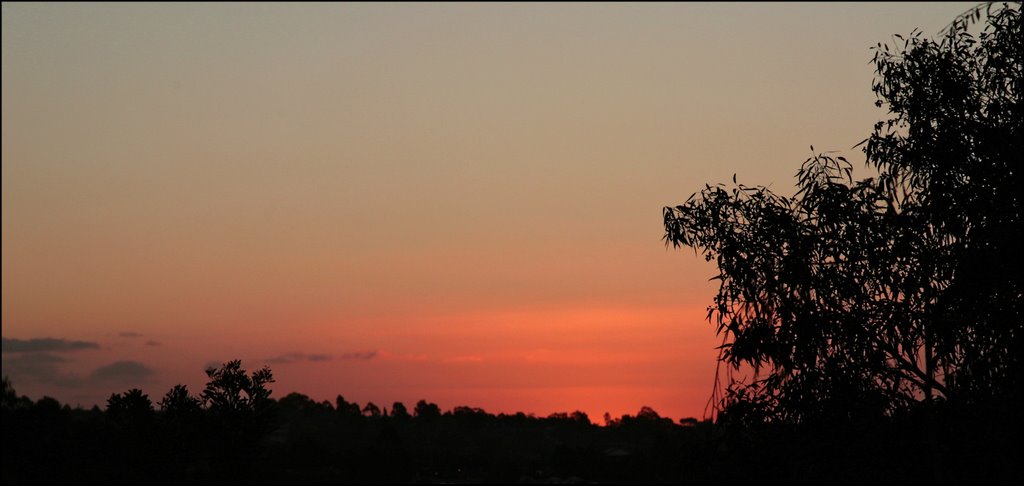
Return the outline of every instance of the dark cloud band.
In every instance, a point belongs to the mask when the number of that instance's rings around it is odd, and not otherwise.
[[[55,338],[40,338],[24,340],[16,339],[0,338],[2,341],[0,348],[5,353],[61,352],[71,352],[89,349],[99,349],[99,344],[95,342],[83,341],[73,341]]]

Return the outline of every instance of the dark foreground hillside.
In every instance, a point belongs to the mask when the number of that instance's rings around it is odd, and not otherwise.
[[[410,414],[401,404],[382,410],[370,403],[362,408],[339,397],[337,404],[317,403],[298,393],[268,402],[257,414],[240,407],[235,414],[216,414],[208,408],[153,407],[145,395],[134,391],[114,397],[106,410],[71,409],[48,397],[35,401],[5,393],[2,422],[4,482],[158,482],[359,483],[363,482],[460,483],[493,482],[552,483],[773,481],[806,482],[919,482],[954,481],[1017,482],[1022,476],[1020,420],[1008,405],[958,410],[940,405],[921,415],[873,422],[838,421],[804,426],[731,425],[684,420],[676,424],[647,408],[598,427],[584,413],[557,414],[544,418],[522,415],[495,415],[464,406],[442,413],[435,405],[421,401]]]

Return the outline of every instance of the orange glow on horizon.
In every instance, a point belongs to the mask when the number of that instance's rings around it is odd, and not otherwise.
[[[705,316],[715,291],[714,266],[693,253],[665,248],[661,211],[707,184],[738,177],[785,194],[808,145],[843,150],[857,143],[878,118],[866,63],[871,45],[897,31],[939,29],[967,7],[955,4],[800,5],[724,4],[260,4],[61,4],[3,3],[2,326],[5,340],[53,339],[44,351],[3,351],[3,367],[18,393],[90,406],[130,387],[141,387],[155,402],[175,383],[202,390],[205,365],[239,358],[249,370],[268,364],[276,375],[274,397],[295,391],[330,402],[339,394],[361,403],[430,400],[446,408],[464,404],[504,413],[587,412],[595,422],[650,406],[670,418],[700,416],[710,392],[719,342]],[[74,341],[87,345],[74,351],[51,346]]]

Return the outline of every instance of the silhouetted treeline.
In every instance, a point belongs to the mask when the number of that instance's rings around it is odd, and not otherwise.
[[[675,423],[645,406],[635,415],[605,418],[605,426],[597,426],[584,412],[558,413],[543,418],[521,413],[492,415],[481,409],[462,406],[445,411],[423,399],[410,409],[401,403],[385,405],[351,403],[340,394],[334,402],[318,402],[296,392],[274,400],[265,385],[273,380],[267,368],[248,377],[236,361],[210,372],[211,380],[202,394],[193,397],[183,385],[176,386],[155,404],[143,391],[135,389],[112,395],[105,408],[73,409],[47,396],[36,401],[16,395],[8,379],[3,380],[3,482],[133,482],[380,483],[495,482],[550,483],[773,481],[823,482],[931,481],[935,476],[952,481],[1012,482],[1021,477],[1020,421],[1016,403],[971,410],[937,409],[940,449],[932,454],[925,441],[925,415],[895,417],[882,421],[821,423],[810,425],[715,423],[688,418]]]

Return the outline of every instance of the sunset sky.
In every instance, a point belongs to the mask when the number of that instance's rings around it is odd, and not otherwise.
[[[791,195],[799,165],[814,149],[845,151],[852,162],[864,159],[853,147],[885,113],[873,105],[871,46],[918,27],[931,37],[974,3],[915,4],[15,4],[2,4],[2,366],[18,393],[90,406],[131,387],[141,387],[155,402],[177,382],[201,391],[206,365],[239,358],[250,371],[269,364],[276,378],[274,398],[295,391],[332,403],[338,394],[359,404],[434,401],[444,409],[466,404],[494,413],[584,411],[595,421],[648,407],[673,418],[702,416],[711,388],[719,339],[705,319],[716,269],[691,251],[668,251],[662,241],[662,206],[679,204],[705,184],[739,180]]]

